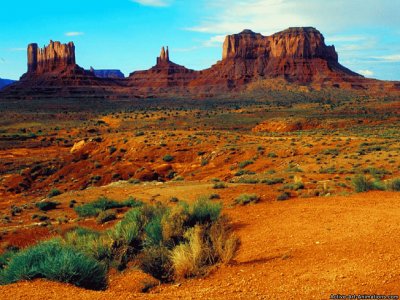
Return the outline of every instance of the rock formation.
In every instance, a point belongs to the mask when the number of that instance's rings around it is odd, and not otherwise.
[[[2,90],[2,98],[25,99],[53,97],[88,97],[101,98],[108,97],[112,98],[120,86],[119,82],[109,79],[99,78],[92,72],[84,69],[76,64],[75,51],[75,47],[73,43],[63,44],[56,42],[50,41],[49,45],[43,48],[39,48],[37,44],[33,43],[28,45],[28,66],[27,71],[20,79],[20,81]]]
[[[76,66],[75,57],[75,47],[73,42],[69,42],[68,44],[61,44],[60,42],[56,42],[50,41],[49,45],[41,49],[36,43],[28,45],[28,73],[42,74],[47,72],[51,72],[55,70],[61,70],[66,68],[70,66]]]
[[[261,78],[276,78],[281,77],[291,82],[295,82],[303,84],[325,79],[343,78],[348,76],[361,78],[361,76],[347,69],[339,64],[337,55],[334,46],[326,46],[323,35],[317,30],[311,27],[303,27],[299,28],[290,28],[267,37],[257,33],[255,33],[250,30],[245,30],[238,34],[230,35],[226,37],[223,47],[222,60],[206,72],[204,81],[211,77],[224,78],[234,86],[240,85]]]
[[[166,51],[164,47],[162,47],[161,52],[159,57],[157,57],[157,65],[159,65],[161,64],[170,62],[169,57],[169,50],[167,45]]]
[[[140,96],[140,97],[155,96],[162,94],[174,93],[177,94],[181,93],[186,94],[189,92],[186,88],[192,80],[196,79],[198,75],[198,72],[188,69],[183,66],[173,63],[170,59],[168,46],[166,49],[162,46],[160,55],[157,59],[157,64],[150,69],[143,71],[138,71],[131,73],[128,79],[128,86],[131,88],[129,94],[134,94]]]
[[[68,97],[98,97],[116,99],[120,98],[173,97],[184,97],[199,98],[226,95],[230,92],[244,91],[256,83],[274,79],[318,89],[327,87],[360,90],[394,92],[400,91],[400,83],[368,79],[340,65],[334,46],[326,46],[323,35],[313,27],[295,27],[267,36],[246,29],[240,33],[227,36],[223,45],[222,60],[206,70],[196,71],[188,69],[171,61],[168,47],[162,47],[155,66],[148,70],[132,72],[127,79],[121,77],[118,71],[110,70],[88,71],[76,65],[74,43],[63,44],[51,41],[47,47],[40,50],[36,44],[28,45],[28,72],[21,77],[21,81],[2,90],[1,96],[11,98]]]
[[[91,67],[90,70],[96,77],[103,78],[122,79],[126,78],[125,77],[125,76],[120,70],[114,69],[109,70],[107,69],[100,70],[96,70]]]

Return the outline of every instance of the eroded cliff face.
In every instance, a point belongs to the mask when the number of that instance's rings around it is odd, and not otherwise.
[[[202,98],[228,94],[230,92],[245,91],[252,84],[266,80],[274,79],[318,89],[327,87],[362,90],[400,91],[399,82],[383,82],[365,78],[340,65],[334,46],[326,46],[323,35],[313,27],[295,27],[267,36],[247,30],[226,37],[223,47],[222,60],[206,70],[194,71],[171,61],[168,47],[162,47],[161,52],[156,61],[156,65],[147,70],[132,72],[128,78],[101,78],[95,76],[95,70],[87,71],[77,65],[75,58],[75,47],[73,43],[63,44],[51,41],[49,45],[41,49],[35,44],[28,45],[28,72],[21,77],[21,81],[3,90],[2,94],[10,98],[51,97],[97,97],[112,98],[183,97]]]
[[[214,67],[212,69],[220,75],[236,82],[246,82],[252,79],[261,77],[270,78],[283,77],[289,81],[293,81],[301,83],[308,83],[325,78],[330,78],[348,76],[361,76],[347,69],[339,64],[337,55],[334,46],[327,46],[323,36],[319,31],[311,27],[298,27],[285,30],[269,36],[264,36],[258,33],[255,33],[250,30],[245,30],[241,33],[227,36],[223,46],[223,60]]]
[[[70,66],[76,66],[75,53],[75,47],[73,42],[69,42],[68,44],[61,44],[60,42],[56,42],[50,41],[49,45],[43,48],[39,48],[37,44],[35,43],[28,45],[28,73],[34,73],[38,75],[43,73],[50,72],[57,70],[62,70]]]
[[[266,59],[279,58],[308,59],[320,58],[327,60],[338,61],[338,57],[336,52],[334,46],[326,46],[323,35],[317,30],[311,27],[300,27],[298,28],[291,28],[277,33],[270,36],[264,36],[249,30],[245,30],[238,34],[230,35],[225,38],[222,56],[223,60],[239,58],[246,59],[258,59],[262,58]]]

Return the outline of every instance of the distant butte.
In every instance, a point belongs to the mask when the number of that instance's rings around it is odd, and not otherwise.
[[[249,83],[272,79],[282,79],[288,82],[315,88],[337,88],[357,90],[378,90],[387,92],[400,91],[400,83],[367,79],[341,65],[335,47],[326,45],[323,35],[314,27],[292,27],[269,36],[265,36],[247,29],[237,34],[229,35],[225,38],[222,51],[222,60],[206,70],[196,71],[186,68],[171,61],[169,48],[163,46],[154,66],[148,70],[132,72],[127,79],[121,77],[119,73],[110,71],[98,72],[94,70],[87,71],[77,65],[75,60],[75,47],[73,43],[63,44],[51,41],[49,45],[41,49],[35,44],[28,45],[28,72],[22,76],[20,81],[5,88],[0,94],[1,98],[18,98],[22,99],[48,97],[86,97],[115,99],[122,98],[177,97],[177,96],[199,98],[217,96],[231,92],[244,91]]]

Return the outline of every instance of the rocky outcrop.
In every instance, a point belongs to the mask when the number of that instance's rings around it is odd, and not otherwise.
[[[51,72],[57,70],[61,70],[66,68],[70,66],[76,66],[75,55],[75,47],[73,42],[69,42],[68,44],[61,44],[60,42],[56,42],[50,41],[49,45],[43,48],[39,48],[37,44],[35,43],[28,45],[28,73],[42,74],[47,72]]]
[[[387,82],[368,79],[346,68],[339,63],[335,47],[326,45],[323,35],[313,27],[295,27],[267,36],[246,29],[240,33],[227,36],[223,45],[222,60],[206,70],[196,71],[186,68],[171,61],[169,48],[163,46],[154,66],[148,70],[132,72],[125,80],[117,70],[85,70],[76,64],[74,43],[63,44],[51,41],[47,47],[40,50],[36,44],[28,45],[28,72],[21,77],[21,81],[2,90],[1,96],[11,98],[65,97],[122,98],[179,97],[204,98],[240,92],[249,92],[248,87],[260,82],[277,80],[297,84],[308,89],[337,88],[374,91],[400,92],[399,82]],[[269,84],[259,84],[260,88]]]
[[[43,48],[39,48],[37,44],[32,44],[28,45],[28,68],[26,73],[21,77],[19,82],[3,89],[1,94],[1,98],[22,99],[71,97],[76,98],[114,98],[122,84],[116,80],[107,78],[97,78],[93,72],[84,69],[76,64],[75,51],[75,47],[73,43],[63,44],[56,42],[50,41],[49,45]]]
[[[169,49],[162,47],[160,55],[156,61],[156,65],[151,68],[151,69],[143,71],[138,71],[131,73],[128,79],[128,85],[130,88],[130,93],[133,93],[142,97],[155,96],[162,94],[175,93],[189,93],[186,87],[188,86],[191,81],[197,78],[198,72],[177,64],[170,61],[169,53]]]
[[[120,79],[124,79],[125,77],[125,76],[121,71],[116,69],[108,70],[109,69],[96,70],[91,67],[90,71],[97,77],[102,78]]]
[[[281,77],[291,82],[306,83],[328,79],[340,79],[346,77],[355,77],[362,78],[362,76],[355,73],[340,65],[338,61],[338,56],[335,50],[334,46],[326,46],[323,35],[317,30],[311,27],[303,27],[299,28],[290,28],[267,37],[249,30],[245,30],[238,34],[230,35],[226,37],[223,47],[222,60],[206,72],[205,76],[206,80],[213,77],[220,78],[226,78],[227,83],[234,87],[260,78],[277,78]]]

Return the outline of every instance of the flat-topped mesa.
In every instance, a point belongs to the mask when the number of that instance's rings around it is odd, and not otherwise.
[[[163,47],[161,48],[161,52],[159,57],[157,57],[157,65],[164,63],[166,63],[170,62],[169,57],[169,50],[167,45],[166,49],[165,51],[165,47]]]
[[[35,43],[28,45],[28,74],[34,74],[38,75],[57,70],[67,69],[69,66],[76,67],[75,52],[75,47],[73,42],[69,42],[68,44],[62,44],[56,40],[56,42],[50,41],[49,45],[43,48],[39,48],[37,44]]]
[[[264,78],[271,78],[282,77],[287,80],[293,82],[307,83],[317,81],[315,80],[323,81],[327,78],[343,78],[343,76],[360,76],[339,64],[338,59],[338,55],[335,50],[334,46],[327,46],[323,36],[318,30],[312,27],[293,27],[267,37],[249,30],[245,30],[238,34],[229,35],[225,38],[222,55],[223,59],[217,66],[220,77],[224,76],[234,82],[248,82],[259,77]]]
[[[335,50],[334,46],[326,46],[323,35],[319,31],[312,27],[292,27],[288,29],[274,34],[270,36],[264,36],[247,29],[238,34],[228,35],[225,40],[223,47],[223,59],[234,58],[252,59],[265,58],[300,58],[305,59],[320,58],[329,60],[338,61],[338,56]]]

